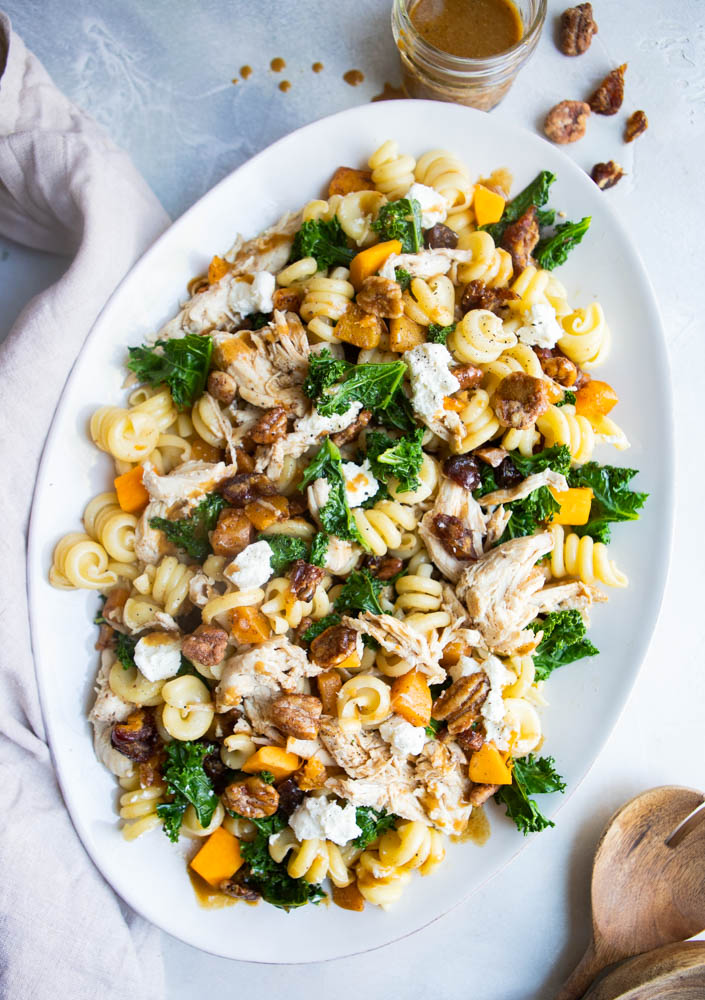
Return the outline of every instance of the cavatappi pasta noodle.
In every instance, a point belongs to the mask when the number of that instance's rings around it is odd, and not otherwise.
[[[319,901],[328,889],[337,904],[353,910],[394,905],[417,875],[427,876],[444,860],[448,839],[462,837],[474,810],[494,796],[524,834],[550,823],[528,799],[532,770],[540,769],[543,788],[563,790],[552,758],[540,758],[547,677],[562,663],[597,652],[585,637],[588,608],[628,582],[608,550],[609,522],[633,516],[646,498],[629,490],[632,471],[596,464],[599,449],[628,447],[627,436],[611,415],[617,393],[592,373],[608,358],[612,335],[600,303],[576,304],[552,268],[562,261],[529,209],[516,237],[516,203],[505,200],[510,182],[506,169],[475,183],[479,168],[442,149],[410,156],[391,139],[370,155],[367,169],[339,168],[326,194],[250,241],[239,240],[189,286],[190,300],[147,344],[130,350],[131,388],[124,401],[104,400],[89,422],[91,439],[115,463],[110,483],[84,507],[82,526],[57,542],[49,579],[59,589],[96,589],[104,601],[98,617],[101,661],[91,713],[97,757],[116,775],[122,836],[132,841],[160,826],[172,841],[187,838],[191,868],[217,892],[288,908]]]

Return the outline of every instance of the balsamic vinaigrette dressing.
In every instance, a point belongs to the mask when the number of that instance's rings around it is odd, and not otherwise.
[[[483,58],[504,52],[521,40],[523,33],[521,16],[512,0],[416,0],[409,12],[410,20],[421,37],[435,47],[451,55],[464,58]]]

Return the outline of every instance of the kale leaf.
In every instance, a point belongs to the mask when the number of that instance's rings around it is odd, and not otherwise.
[[[495,796],[496,801],[505,805],[507,814],[524,835],[535,832],[539,832],[555,825],[541,813],[536,803],[528,796],[539,793],[563,792],[566,786],[562,778],[555,770],[555,760],[550,757],[535,758],[532,754],[525,758],[513,760],[512,785],[502,786]]]
[[[304,391],[309,398],[316,400],[323,394],[326,389],[333,385],[354,366],[348,361],[332,358],[329,348],[323,348],[320,353],[309,355],[309,365],[308,374],[303,386]]]
[[[365,849],[376,840],[387,830],[393,828],[398,816],[387,813],[385,809],[377,810],[371,807],[363,806],[356,809],[356,822],[361,831],[360,835],[352,842],[357,849]]]
[[[136,666],[134,658],[134,653],[137,642],[137,638],[120,633],[117,633],[117,639],[115,649],[116,656],[125,671],[126,670]]]
[[[188,517],[174,521],[160,517],[150,518],[150,526],[163,531],[169,541],[184,551],[192,558],[202,563],[212,551],[208,536],[215,527],[219,516],[227,503],[219,493],[210,493],[205,496]]]
[[[588,523],[571,529],[580,536],[589,535],[596,540],[609,543],[611,535],[610,523],[639,519],[639,512],[648,498],[648,493],[632,491],[628,485],[639,470],[610,466],[602,466],[593,461],[572,470],[567,477],[570,487],[590,487],[594,493]]]
[[[355,570],[350,573],[334,605],[337,612],[349,614],[355,612],[369,611],[376,614],[382,614],[383,610],[379,600],[379,596],[385,584],[364,567],[361,571]]]
[[[377,413],[386,409],[399,389],[406,372],[406,363],[400,360],[396,362],[354,365],[349,368],[342,380],[335,385],[327,387],[326,391],[317,399],[317,409],[321,416],[328,416],[345,413],[353,402],[359,401],[365,408]]]
[[[501,543],[513,538],[523,537],[532,534],[556,512],[560,509],[560,505],[554,498],[547,486],[541,486],[524,498],[505,504],[505,509],[511,511],[511,517],[500,540]]]
[[[535,620],[528,625],[535,633],[542,631],[544,636],[533,654],[536,680],[544,680],[557,668],[585,657],[597,655],[599,651],[586,636],[586,628],[579,611],[574,609],[549,613],[543,620]]]
[[[295,536],[281,535],[266,536],[260,533],[257,540],[265,540],[271,548],[270,564],[274,575],[282,575],[295,560],[308,558],[308,546],[304,540]]]
[[[421,208],[419,202],[415,199],[403,198],[384,205],[380,210],[377,220],[371,224],[371,228],[379,233],[382,241],[397,239],[402,243],[402,252],[409,253],[416,253],[423,248],[423,240],[421,220]]]
[[[365,549],[369,549],[358,528],[347,501],[346,485],[343,474],[340,452],[330,439],[326,438],[311,462],[304,471],[299,489],[303,490],[308,484],[323,477],[327,482],[329,492],[325,504],[320,508],[319,515],[323,530],[342,539],[359,542]]]
[[[550,187],[557,177],[549,171],[541,171],[531,183],[506,204],[501,219],[496,223],[485,225],[480,228],[490,233],[495,243],[499,244],[507,227],[516,221],[534,204],[540,210],[548,200]],[[552,224],[555,214],[548,210],[539,214],[539,223],[543,225]]]
[[[192,804],[195,810],[200,824],[205,828],[210,823],[219,801],[210,779],[203,768],[203,760],[211,749],[208,745],[200,742],[174,740],[165,747],[166,761],[162,768],[168,794],[173,796],[173,802],[159,804],[156,812],[163,820],[165,833],[172,842],[177,842],[183,816],[188,805]]]
[[[561,407],[568,404],[573,405],[576,403],[576,393],[570,390],[565,390],[564,393],[563,398],[554,404],[558,407]]]
[[[354,251],[348,247],[346,235],[342,229],[338,219],[335,215],[330,221],[320,220],[309,220],[304,222],[294,238],[290,259],[291,263],[309,256],[316,259],[318,270],[337,265],[347,266],[354,255]]]
[[[448,336],[455,330],[456,324],[453,323],[447,326],[441,326],[435,323],[430,323],[427,329],[427,340],[430,342],[446,345]]]
[[[553,235],[542,238],[538,243],[534,251],[534,255],[539,267],[549,271],[562,264],[567,260],[568,255],[582,240],[590,226],[591,217],[585,217],[578,222],[568,221],[557,226]]]
[[[565,445],[556,445],[526,457],[517,451],[511,452],[509,456],[517,471],[524,477],[550,469],[565,476],[569,472],[571,464],[571,457],[569,448]]]
[[[287,827],[287,819],[278,812],[274,816],[262,819],[255,818],[250,821],[256,826],[256,834],[254,840],[241,843],[241,853],[250,870],[246,877],[247,884],[257,889],[265,901],[277,907],[287,910],[304,905],[310,902],[319,902],[325,895],[319,884],[306,882],[305,878],[293,878],[288,874],[286,860],[277,863],[269,854],[269,837]]]
[[[390,478],[395,477],[398,481],[397,491],[402,492],[417,490],[420,484],[419,472],[423,461],[422,441],[424,433],[424,428],[416,428],[411,437],[405,437],[397,441],[382,432],[374,431],[368,433],[366,439],[367,456],[376,479],[386,484]]]
[[[307,644],[313,641],[314,639],[328,628],[341,623],[341,615],[332,613],[312,623],[302,634],[300,638],[303,643]]]
[[[143,347],[129,348],[128,368],[134,372],[142,383],[153,385],[164,383],[168,385],[175,405],[181,410],[191,406],[204,391],[207,379],[212,351],[212,337],[189,333],[183,338],[157,342],[153,348]]]
[[[411,283],[412,277],[411,273],[402,267],[395,267],[395,277],[397,282],[400,286],[402,292],[408,289]]]
[[[309,561],[313,566],[324,567],[326,561],[330,539],[328,534],[324,532],[317,532],[311,544],[311,549],[309,557]]]

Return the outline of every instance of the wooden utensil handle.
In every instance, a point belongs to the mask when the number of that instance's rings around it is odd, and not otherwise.
[[[596,977],[608,963],[603,960],[597,953],[592,941],[583,957],[557,995],[555,1000],[580,1000],[584,995]]]

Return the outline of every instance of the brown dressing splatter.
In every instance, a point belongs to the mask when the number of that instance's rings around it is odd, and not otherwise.
[[[284,92],[288,92],[291,88],[291,84],[289,80],[284,80],[279,83],[279,87],[280,91]]]
[[[515,45],[523,36],[523,27],[521,16],[512,0],[473,0],[472,4],[464,0],[416,0],[410,11],[411,22],[423,39],[442,51],[458,57],[471,58],[483,58],[503,52]]]
[[[252,67],[248,65],[245,65],[240,68],[240,74],[241,78],[245,80],[249,78],[253,72]]]
[[[284,59],[280,57],[276,57],[270,61],[270,67],[273,72],[280,72],[286,67],[286,63]]]
[[[319,73],[323,70],[324,66],[323,63],[319,62],[314,62],[311,67],[314,73]]]
[[[491,831],[489,821],[482,807],[473,807],[467,826],[464,832],[457,836],[452,836],[451,840],[460,842],[471,841],[478,846],[482,846],[489,838]]]
[[[236,84],[239,82],[238,79],[239,78],[233,78],[231,81],[232,84]]]
[[[188,875],[198,902],[201,907],[211,909],[217,909],[233,905],[239,901],[235,898],[222,893],[210,885],[198,874],[189,868]]]
[[[390,100],[403,99],[408,96],[403,88],[404,87],[395,87],[386,81],[384,84],[383,91],[371,98],[371,102],[376,102]]]
[[[364,74],[360,71],[356,69],[352,69],[343,74],[344,81],[349,85],[355,87],[364,81]]]

